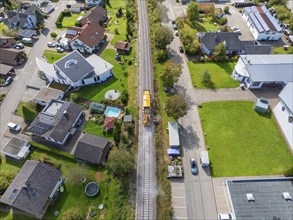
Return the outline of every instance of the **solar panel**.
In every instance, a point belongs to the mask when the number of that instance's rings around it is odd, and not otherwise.
[[[253,13],[250,13],[249,16],[254,24],[258,30],[260,32],[264,31],[262,27],[259,23],[259,22]]]
[[[266,23],[259,13],[257,13],[259,12],[255,13],[255,15],[257,18],[260,24],[261,24],[265,31],[269,31],[270,29],[267,25]]]
[[[77,33],[77,32],[78,31],[74,30],[67,29],[66,31],[66,35],[67,34],[75,36]]]

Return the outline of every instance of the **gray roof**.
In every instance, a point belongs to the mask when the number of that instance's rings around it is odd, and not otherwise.
[[[132,122],[132,115],[124,115],[123,120],[123,122]]]
[[[5,64],[2,64],[1,62],[0,67],[0,74],[5,75],[12,70],[13,70],[13,66]]]
[[[178,124],[177,122],[168,122],[168,126],[169,138],[169,143],[171,147],[175,147],[180,145],[179,135]]]
[[[59,96],[62,92],[61,90],[56,89],[44,86],[39,91],[34,98],[35,99],[43,101],[48,102],[52,99],[54,99]]]
[[[34,120],[30,125],[27,130],[35,135],[45,137],[49,137],[59,142],[63,142],[68,133],[72,127],[77,118],[82,111],[82,107],[81,106],[71,102],[52,100]],[[59,108],[54,110],[57,112],[53,114],[48,113],[46,110],[54,104],[60,104]],[[66,114],[63,113],[66,111]]]
[[[21,30],[16,34],[20,37],[26,37],[30,38],[31,37],[35,34],[37,33],[35,32],[37,31],[28,29],[25,29]]]
[[[9,9],[6,13],[8,19],[3,20],[3,23],[4,21],[6,25],[15,24],[20,27],[23,28],[25,25],[28,14],[21,12],[10,10]]]
[[[20,139],[16,137],[12,137],[7,144],[8,145],[5,145],[2,151],[5,153],[7,153],[13,155],[17,155],[21,150],[21,148],[28,145],[28,141],[21,139]]]
[[[289,82],[283,89],[281,92],[280,91],[279,97],[291,112],[292,114],[293,112],[293,82]]]
[[[79,159],[87,161],[94,164],[98,164],[105,161],[108,152],[110,147],[110,142],[109,140],[99,136],[94,135],[87,133],[85,133],[79,140],[76,147],[74,154]]]
[[[286,201],[283,197],[283,192],[289,192],[292,198],[293,194],[293,178],[283,178],[281,179],[245,180],[241,180],[227,181],[229,191],[233,207],[235,214],[237,220],[249,220],[271,219],[293,220],[293,202],[288,200]],[[252,194],[255,200],[256,201],[248,201],[246,194]]]
[[[225,40],[227,48],[230,50],[239,50],[240,45],[239,42],[239,38],[238,40],[239,35],[238,33],[230,32],[205,32],[200,38],[200,42],[206,46],[210,51],[214,51],[216,46]]]
[[[94,70],[94,68],[80,53],[76,50],[74,50],[74,51],[54,63],[54,66],[61,70],[72,82],[76,82],[83,78]]]
[[[61,172],[52,166],[38,161],[29,160],[25,162],[25,163],[1,198],[1,202],[35,216],[38,217],[45,213],[44,208],[47,208],[46,205],[49,200],[49,197],[53,190],[55,186],[61,177]]]
[[[246,50],[247,54],[271,54],[272,50],[270,45],[246,45]]]

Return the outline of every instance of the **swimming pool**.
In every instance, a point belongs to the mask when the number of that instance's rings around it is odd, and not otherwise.
[[[110,117],[118,117],[121,111],[119,108],[109,106],[105,109],[107,110],[103,113],[107,116]]]

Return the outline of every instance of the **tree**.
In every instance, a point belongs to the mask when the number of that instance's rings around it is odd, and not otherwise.
[[[57,34],[56,32],[51,32],[50,34],[51,38],[55,39],[58,35]]]
[[[16,174],[10,171],[1,171],[0,174],[0,194],[2,194],[9,186],[15,177]]]
[[[212,82],[210,73],[207,71],[205,71],[201,76],[201,84],[207,87],[212,87],[213,83]]]
[[[184,31],[184,30],[181,32],[180,39],[184,47],[185,51],[186,54],[193,55],[197,54],[200,50],[200,45],[197,39],[194,37],[195,35],[196,34],[191,31]]]
[[[31,108],[24,105],[23,104],[22,109],[23,117],[25,122],[27,123],[31,123],[35,118],[38,114],[35,110]]]
[[[122,103],[125,105],[127,105],[128,101],[129,95],[127,90],[123,90],[120,98]]]
[[[84,178],[87,178],[86,166],[83,164],[79,164],[81,165],[76,166],[70,170],[70,172],[68,174],[68,179],[70,183],[78,187],[81,187],[83,182]]]
[[[168,53],[166,49],[161,49],[163,50],[156,50],[155,53],[156,61],[160,63],[162,63],[168,60]]]
[[[225,14],[229,14],[229,6],[225,6],[224,8],[224,12]]]
[[[36,19],[38,24],[43,24],[44,22],[44,15],[40,10],[35,7],[35,11]]]
[[[124,149],[114,149],[110,151],[110,152],[107,164],[108,170],[114,175],[121,176],[119,177],[124,177],[132,171],[134,164],[134,156],[128,151]]]
[[[63,213],[62,218],[64,220],[82,220],[86,218],[82,215],[82,211],[78,208],[74,207],[76,208],[72,208],[68,210],[67,210]]]
[[[226,47],[224,42],[221,42],[221,43],[217,45],[215,49],[214,56],[217,61],[225,61],[227,58],[226,51]]]
[[[169,97],[166,102],[165,109],[166,112],[169,117],[174,117],[175,120],[178,120],[179,118],[184,116],[187,112],[187,105],[185,99],[180,95],[175,95]]]
[[[114,124],[113,135],[113,140],[117,143],[119,143],[120,139],[121,127],[121,122],[117,121],[116,120]]]
[[[179,78],[182,73],[181,65],[178,64],[172,61],[169,61],[165,63],[162,69],[161,75],[161,79],[163,83],[164,86],[168,88],[172,88],[174,84],[175,83],[177,82]]]
[[[280,5],[286,6],[287,2],[287,0],[269,0],[268,6],[270,7],[275,6],[282,6]]]
[[[206,16],[211,17],[215,17],[215,8],[211,6],[205,11]]]
[[[174,38],[172,30],[169,27],[158,25],[155,30],[154,37],[155,41],[155,45],[157,49],[166,49],[166,46],[170,44],[172,42]]]
[[[79,94],[75,92],[76,93],[71,93],[70,95],[70,99],[72,102],[76,102],[78,99],[79,98]]]
[[[190,22],[195,22],[199,17],[198,4],[196,2],[192,2],[188,5],[187,10],[187,16]]]

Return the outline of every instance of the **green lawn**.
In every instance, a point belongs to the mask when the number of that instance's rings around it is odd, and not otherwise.
[[[293,46],[290,47],[286,50],[285,51],[283,47],[275,47],[273,50],[273,54],[293,54]]]
[[[120,217],[124,219],[133,219],[133,216],[129,201],[129,197],[125,192],[125,187],[122,181],[110,175],[105,168],[96,165],[94,166],[87,165],[86,170],[87,182],[91,181],[95,181],[99,184],[100,190],[97,196],[90,198],[86,197],[84,191],[84,187],[75,185],[68,178],[65,187],[65,192],[61,193],[54,205],[50,206],[43,219],[62,219],[62,215],[67,209],[76,208],[80,209],[83,215],[86,215],[90,206],[99,206],[99,204],[104,204],[104,209],[101,211],[96,208],[97,215],[94,219],[117,219]],[[48,152],[46,154],[50,160],[61,163],[61,169],[63,177],[68,177],[69,173],[74,171],[80,165],[76,162]],[[9,161],[3,160],[0,166],[1,170],[10,170],[16,173],[23,164],[16,163]],[[0,214],[0,218],[7,220],[16,219],[25,220],[32,219],[27,217],[11,215],[13,213],[3,213],[1,210]],[[28,157],[28,159],[33,159],[40,155],[42,151],[38,150],[34,150]],[[57,209],[60,213],[58,217],[54,217],[54,213]]]
[[[72,13],[71,16],[67,16],[63,18],[62,25],[63,28],[69,27],[71,26],[75,26],[75,23],[79,17],[84,15],[85,13],[83,12],[81,13]]]
[[[51,50],[45,50],[43,54],[43,55],[47,60],[47,62],[52,64],[53,63],[57,61],[66,55],[68,54],[66,53],[59,53],[55,51]]]
[[[88,120],[84,129],[84,132],[89,133],[103,137],[107,138],[108,139],[113,140],[113,138],[112,133],[106,133],[104,134],[103,132],[104,130],[102,126],[104,125],[100,124],[96,124],[94,121],[90,120],[89,121]]]
[[[208,88],[201,84],[201,77],[204,72],[207,71],[210,73],[212,82],[214,84],[210,87],[217,89],[222,88],[234,88],[238,86],[239,82],[235,80],[231,77],[232,72],[236,63],[234,62],[212,62],[200,63],[196,63],[189,61],[188,63],[188,67],[191,75],[192,81],[193,86],[199,88]]]
[[[203,130],[206,134],[205,140],[209,153],[210,160],[212,163],[212,175],[216,177],[223,176],[244,176],[267,175],[281,174],[293,164],[293,158],[277,127],[275,120],[271,114],[263,115],[259,114],[253,110],[254,103],[250,102],[232,101],[227,101],[223,102],[217,102],[205,103],[199,111],[202,122]]]
[[[219,25],[217,23],[210,21],[213,20],[209,17],[204,17],[202,18],[204,22],[203,23],[197,22],[196,23],[196,28],[198,32],[213,32],[219,29]]]
[[[4,35],[3,34],[2,32],[5,28],[6,31],[8,28],[2,21],[0,24],[0,36]]]

